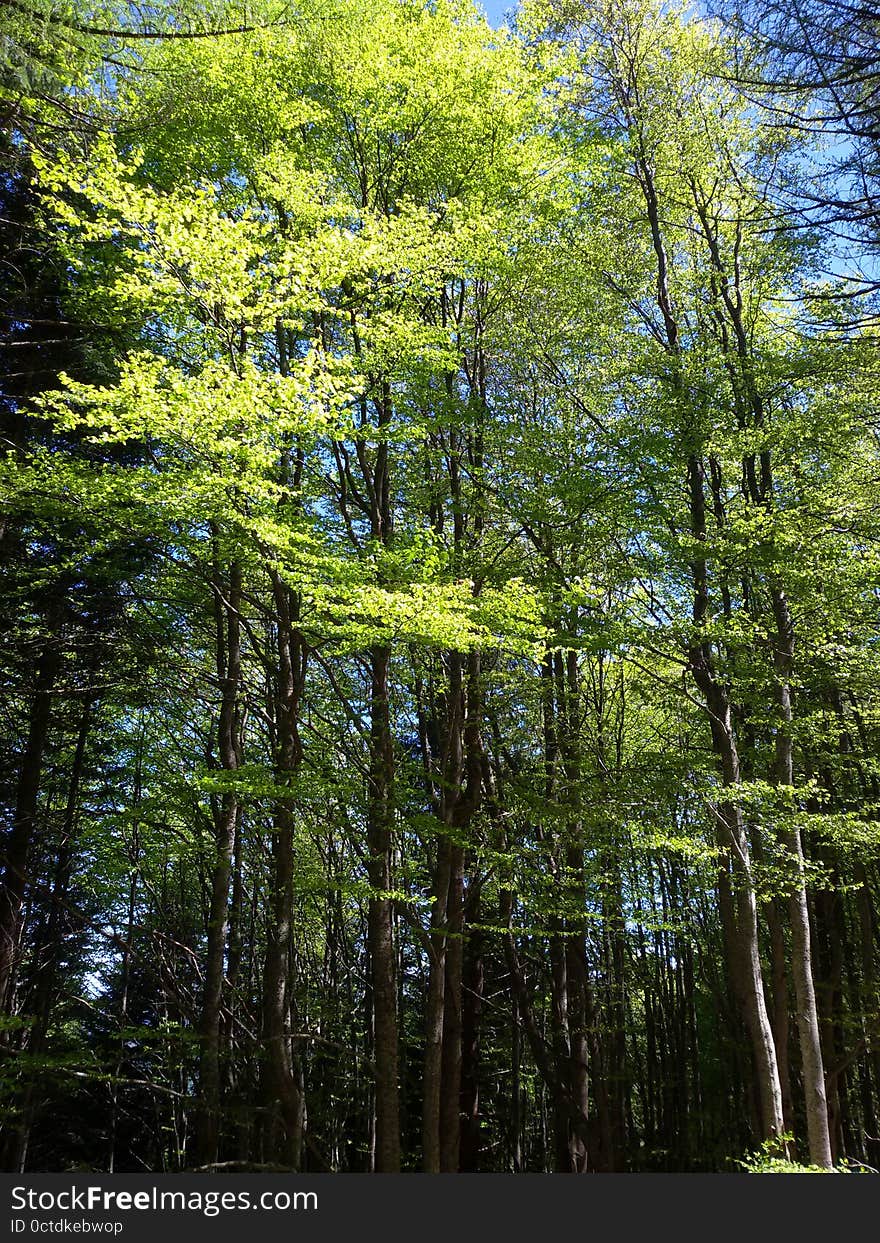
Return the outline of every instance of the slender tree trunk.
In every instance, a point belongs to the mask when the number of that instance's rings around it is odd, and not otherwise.
[[[876,914],[872,901],[867,870],[860,860],[855,866],[855,878],[859,887],[856,894],[859,939],[860,977],[859,999],[860,1021],[867,1054],[874,1044],[870,1028],[880,1011],[880,999],[876,985],[875,958],[875,940]],[[880,1053],[875,1049],[874,1054],[863,1059],[865,1090],[865,1116],[867,1147],[871,1164],[876,1167],[880,1162],[880,1110],[876,1107],[880,1096]]]
[[[43,760],[51,720],[52,691],[60,665],[59,657],[52,645],[46,645],[38,658],[33,696],[31,700],[27,739],[19,771],[14,818],[5,844],[3,878],[0,887],[0,1014],[12,1012],[15,972],[22,930],[22,911],[28,876],[28,863],[35,829]]]
[[[765,914],[770,935],[770,948],[773,1006],[772,1024],[777,1057],[782,1095],[783,1114],[786,1132],[791,1132],[793,1125],[793,1113],[788,1043],[789,1039],[789,995],[787,977],[787,958],[783,927],[775,898],[766,903]]]
[[[209,1166],[217,1162],[220,1133],[221,1067],[220,1063],[222,990],[229,915],[229,890],[239,802],[236,790],[228,789],[222,793],[215,825],[214,856],[211,872],[211,892],[201,1020],[200,1092],[201,1102],[197,1144],[199,1166]],[[215,602],[217,617],[217,670],[221,688],[221,704],[218,731],[218,749],[222,772],[233,774],[239,765],[238,745],[237,706],[241,664],[239,607],[241,602],[241,571],[237,564],[232,565],[229,576],[228,599],[222,600],[218,569],[215,584]]]
[[[521,1071],[522,1054],[521,1049],[521,1030],[517,997],[515,993],[511,996],[511,1095],[510,1132],[509,1136],[512,1173],[520,1173],[523,1169],[522,1123],[523,1119]]]
[[[451,855],[448,913],[450,938],[447,946],[446,959],[441,1079],[440,1124],[440,1168],[442,1173],[456,1173],[459,1169],[461,1129],[460,1103],[462,1068],[462,994],[464,935],[463,881],[464,851],[460,845],[453,845]]]
[[[441,1166],[440,1147],[440,1124],[445,1000],[446,996],[447,916],[451,868],[451,843],[445,835],[438,841],[430,940],[431,952],[425,1026],[425,1052],[422,1093],[423,1111],[422,1128],[423,1172],[439,1174]]]
[[[266,1085],[270,1102],[278,1105],[282,1129],[281,1154],[283,1163],[295,1172],[300,1169],[305,1119],[305,1103],[288,1029],[292,1007],[292,973],[291,950],[293,931],[295,840],[295,801],[293,795],[276,799],[272,853],[273,866],[263,988],[263,1033],[266,1061]],[[278,786],[289,785],[298,775],[302,754],[298,723],[305,678],[307,654],[298,626],[298,600],[276,574],[273,583],[278,624],[279,669],[276,703],[277,754],[275,776]]]
[[[745,1025],[750,1037],[756,1074],[763,1135],[766,1140],[778,1140],[784,1132],[782,1098],[775,1044],[765,1000],[758,936],[757,911],[747,839],[739,807],[729,803],[718,808],[718,812],[727,826],[727,833],[733,847],[736,924],[734,953],[741,965]]]
[[[566,972],[568,983],[569,1057],[568,1072],[573,1099],[578,1110],[589,1120],[588,1009],[588,982],[586,976],[586,947],[583,933],[572,927],[566,940]],[[584,1173],[588,1171],[591,1154],[582,1134],[573,1127],[570,1142],[572,1173]],[[575,888],[584,907],[583,854],[579,849],[571,849],[568,858],[568,865],[575,878]]]
[[[59,988],[59,971],[63,950],[67,899],[74,856],[81,785],[84,773],[87,742],[93,719],[93,702],[87,698],[82,709],[70,775],[63,823],[47,912],[42,927],[42,935],[37,938],[33,951],[35,983],[30,1007],[34,1016],[34,1022],[27,1039],[27,1051],[30,1057],[38,1057],[43,1053]],[[10,1130],[4,1163],[5,1168],[24,1173],[35,1112],[34,1103],[35,1084],[32,1079],[26,1087],[21,1104],[21,1123]]]
[[[792,944],[792,962],[810,1157],[813,1164],[827,1169],[833,1166],[820,1032],[812,967],[812,953],[802,845],[799,828],[792,824],[784,829],[783,838],[794,872],[794,885],[789,901]],[[778,586],[773,588],[773,607],[776,624],[776,695],[780,718],[776,735],[776,777],[781,786],[792,788],[794,781],[792,739],[792,709],[790,683],[794,637],[789,608],[783,591]]]
[[[454,651],[449,656],[445,706],[438,818],[457,835],[444,836],[439,840],[435,878],[435,904],[432,913],[431,954],[427,1011],[423,1104],[423,1160],[425,1172],[454,1172],[458,1171],[461,1136],[462,987],[464,953],[464,851],[459,838],[480,802],[482,775],[482,746],[479,733],[481,708],[480,655],[473,653],[467,658],[467,681],[464,677],[465,657]]]
[[[368,911],[368,939],[372,981],[375,1079],[376,1144],[375,1168],[377,1173],[394,1173],[400,1171],[400,1115],[398,1070],[397,970],[395,949],[392,862],[392,822],[393,756],[389,706],[389,648],[378,646],[372,649],[370,659],[370,736],[371,742],[368,825],[369,877],[372,888]]]
[[[569,1057],[568,1074],[574,1106],[589,1123],[589,1088],[588,1029],[591,1006],[585,923],[587,908],[586,882],[584,864],[583,827],[580,814],[582,692],[577,651],[571,650],[557,656],[557,685],[563,708],[564,729],[561,748],[564,770],[568,786],[568,799],[574,815],[566,830],[565,864],[574,915],[567,920],[565,951],[568,989]],[[576,1173],[587,1173],[591,1160],[590,1146],[582,1130],[572,1126],[570,1141],[572,1170]],[[570,624],[577,625],[577,614],[570,618]]]
[[[462,1072],[461,1107],[462,1125],[460,1159],[460,1172],[478,1172],[480,1167],[481,1128],[480,1119],[480,1040],[485,981],[484,946],[484,935],[480,929],[472,928],[465,943],[465,967],[463,989]],[[468,895],[469,923],[479,922],[479,895],[472,891]]]
[[[724,785],[734,796],[715,809],[720,839],[730,853],[734,916],[724,930],[737,939],[729,951],[740,986],[744,1021],[750,1037],[757,1081],[763,1135],[766,1140],[777,1140],[784,1132],[781,1089],[774,1041],[765,1000],[758,934],[756,898],[748,839],[736,793],[741,783],[741,770],[730,700],[726,691],[714,674],[710,644],[695,639],[689,650],[689,662],[694,681],[705,698],[714,750],[719,759]],[[703,461],[695,455],[687,463],[692,535],[702,544],[706,539],[706,527]],[[701,555],[696,557],[692,566],[694,590],[693,620],[696,629],[706,621],[709,607],[707,564]]]
[[[132,840],[129,847],[129,860],[130,868],[125,941],[123,945],[120,999],[118,1015],[118,1026],[121,1034],[125,1029],[128,1019],[133,947],[136,924],[135,917],[137,907],[140,855],[139,825],[135,823]],[[114,1174],[118,1156],[119,1082],[125,1062],[125,1046],[124,1037],[120,1034],[114,1075],[110,1088],[110,1114],[108,1172]],[[134,801],[135,805],[140,801],[143,729],[140,740]]]

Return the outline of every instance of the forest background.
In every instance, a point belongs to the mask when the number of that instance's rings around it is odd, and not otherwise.
[[[784,0],[710,13],[653,0],[529,0],[498,29],[468,0],[184,0],[146,5],[113,0],[7,0],[0,11],[0,360],[3,888],[0,894],[0,1147],[3,1169],[598,1172],[880,1167],[880,743],[877,277],[880,10],[842,0]]]

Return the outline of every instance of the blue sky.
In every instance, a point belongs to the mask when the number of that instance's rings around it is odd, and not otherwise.
[[[485,12],[491,24],[497,26],[501,24],[506,11],[516,7],[516,0],[477,0]]]

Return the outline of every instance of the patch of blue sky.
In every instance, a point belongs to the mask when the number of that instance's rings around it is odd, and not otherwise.
[[[496,28],[502,26],[509,15],[513,13],[518,6],[514,0],[477,0],[491,25]]]

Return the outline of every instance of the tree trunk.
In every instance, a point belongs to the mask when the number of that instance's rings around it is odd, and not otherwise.
[[[263,1033],[267,1069],[266,1084],[270,1102],[279,1106],[282,1133],[280,1154],[283,1163],[295,1172],[300,1168],[305,1118],[305,1104],[288,1030],[292,1004],[291,954],[294,898],[294,797],[278,797],[275,807],[272,853],[273,867],[263,989]],[[298,600],[276,574],[273,583],[278,623],[279,670],[276,703],[277,752],[275,778],[278,787],[290,784],[299,772],[302,754],[298,723],[300,704],[304,686],[307,656],[305,645],[298,629]]]
[[[713,748],[719,760],[724,785],[734,797],[714,809],[721,841],[730,853],[734,918],[726,923],[726,934],[736,939],[729,952],[740,987],[744,1021],[750,1037],[757,1082],[763,1139],[778,1140],[784,1132],[781,1088],[772,1030],[767,1012],[760,955],[756,903],[749,845],[740,807],[735,797],[742,778],[730,700],[713,669],[711,645],[695,636],[688,653],[693,679],[704,697],[709,719]],[[706,539],[706,528],[703,461],[695,455],[687,463],[692,535],[702,544]],[[699,554],[692,565],[694,595],[693,616],[695,631],[705,622],[710,608],[706,560]]]
[[[223,790],[215,823],[214,856],[211,875],[211,892],[200,1029],[201,1045],[199,1086],[201,1107],[197,1145],[199,1165],[209,1166],[217,1162],[220,1136],[221,1069],[220,1062],[221,1008],[229,911],[229,890],[239,802],[236,790]],[[230,569],[227,601],[221,600],[221,582],[215,580],[215,604],[217,616],[217,669],[221,690],[221,703],[218,730],[218,751],[222,772],[232,774],[239,766],[237,704],[241,665],[239,608],[241,600],[241,569],[236,563]]]
[[[29,1057],[38,1057],[43,1053],[59,989],[60,978],[59,969],[63,953],[67,900],[74,857],[80,793],[84,770],[87,741],[93,718],[93,702],[87,698],[82,709],[68,788],[64,818],[51,891],[48,897],[48,909],[33,950],[33,973],[35,986],[29,1006],[34,1016],[33,1026],[28,1034],[26,1047]],[[31,1080],[27,1085],[20,1105],[21,1121],[17,1128],[9,1127],[8,1141],[4,1151],[4,1168],[24,1173],[34,1114],[35,1083]]]
[[[480,1035],[485,979],[484,952],[484,935],[480,929],[472,929],[465,943],[465,967],[463,989],[461,1101],[462,1130],[459,1167],[461,1172],[478,1172],[480,1168],[481,1129],[480,1122]],[[478,896],[469,891],[468,900],[469,922],[479,922]]]
[[[439,1124],[440,1136],[440,1170],[444,1173],[457,1173],[459,1169],[461,1127],[460,1103],[462,1068],[462,998],[464,913],[463,908],[463,884],[464,850],[460,845],[453,845],[451,855],[448,913],[450,935],[446,955],[445,987]]]
[[[372,889],[368,911],[368,938],[373,1000],[376,1138],[375,1169],[376,1173],[395,1173],[400,1171],[400,1115],[398,1069],[397,972],[394,939],[394,920],[392,866],[392,823],[393,755],[388,694],[389,648],[378,646],[372,649],[370,659],[370,757],[368,831],[368,874]]]
[[[812,953],[803,854],[799,827],[792,825],[786,827],[782,835],[794,872],[794,887],[789,899],[792,946],[792,971],[794,983],[810,1157],[813,1164],[825,1168],[833,1167],[820,1031],[812,967]],[[794,782],[792,740],[792,708],[790,683],[794,637],[790,613],[784,592],[777,586],[772,589],[774,618],[776,622],[776,696],[780,717],[776,734],[775,775],[781,786],[791,788]]]
[[[30,708],[27,740],[19,772],[14,819],[6,841],[2,884],[0,888],[0,1014],[10,1014],[13,1007],[14,981],[22,929],[22,910],[27,881],[28,862],[35,829],[43,760],[51,718],[52,690],[61,663],[56,650],[48,645],[43,648],[37,662],[35,685]]]
[[[447,918],[451,864],[451,842],[444,836],[438,841],[430,940],[431,952],[425,1026],[425,1051],[422,1094],[423,1104],[422,1133],[423,1173],[439,1173],[441,1168],[440,1147],[440,1123],[445,1003],[446,994]]]
[[[788,1043],[789,1039],[789,996],[787,978],[787,957],[782,923],[775,899],[771,899],[765,906],[765,915],[770,936],[771,969],[773,1008],[772,1023],[782,1095],[783,1116],[786,1132],[791,1132],[793,1125],[793,1113]]]

